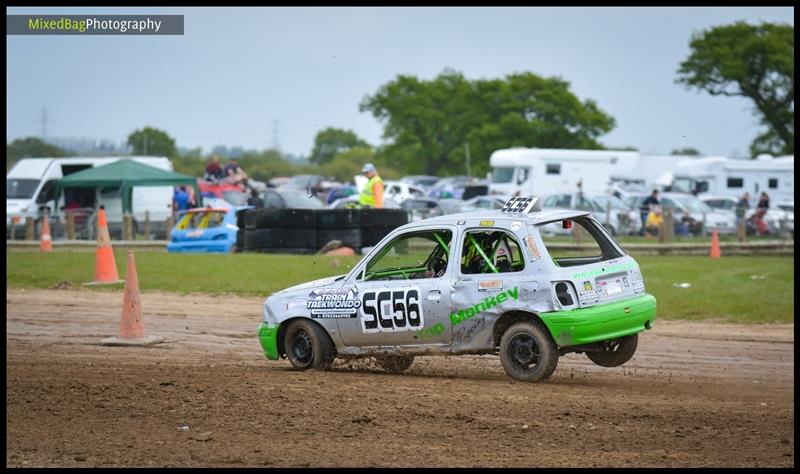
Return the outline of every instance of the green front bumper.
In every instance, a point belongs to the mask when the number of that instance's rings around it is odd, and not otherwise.
[[[637,333],[651,328],[656,316],[656,300],[651,294],[645,294],[640,296],[628,299],[587,308],[564,311],[542,313],[539,315],[551,333],[556,343],[560,346],[568,346],[585,344],[617,338]]]
[[[265,355],[268,359],[275,360],[279,359],[279,356],[277,346],[277,337],[279,326],[278,324],[273,327],[268,327],[266,323],[262,323],[258,329],[259,341]]]

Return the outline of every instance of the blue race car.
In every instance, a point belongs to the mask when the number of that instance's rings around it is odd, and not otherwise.
[[[236,243],[238,228],[236,220],[236,211],[252,208],[252,206],[215,206],[211,207],[189,209],[179,214],[177,223],[173,229],[170,241],[167,246],[167,252],[213,252],[226,253],[233,252]]]

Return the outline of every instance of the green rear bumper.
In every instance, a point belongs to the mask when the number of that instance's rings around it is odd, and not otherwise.
[[[278,324],[273,327],[268,327],[266,323],[262,323],[258,329],[259,341],[265,355],[268,359],[275,360],[279,359],[279,356],[277,346],[277,337],[279,326]]]
[[[549,330],[555,341],[560,346],[567,346],[585,344],[612,339],[637,333],[651,328],[656,316],[656,300],[651,294],[645,294],[640,296],[620,301],[587,308],[564,311],[542,313],[539,315]]]

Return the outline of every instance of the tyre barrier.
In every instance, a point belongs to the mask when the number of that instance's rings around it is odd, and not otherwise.
[[[362,247],[373,246],[394,229],[408,222],[407,213],[401,209],[320,209],[316,210],[302,209],[277,210],[273,209],[240,210],[241,215],[237,213],[237,222],[239,229],[237,236],[237,250],[276,253],[314,253],[332,240],[342,241],[342,245],[353,248],[356,252],[360,252]]]

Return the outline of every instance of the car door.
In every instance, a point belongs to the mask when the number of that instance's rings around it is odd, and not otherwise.
[[[414,229],[399,234],[375,251],[365,260],[350,278],[360,305],[356,317],[337,320],[340,336],[346,345],[359,347],[437,345],[448,345],[450,338],[450,281],[448,277],[452,271],[450,252],[456,229],[452,226],[438,226],[424,230]]]

